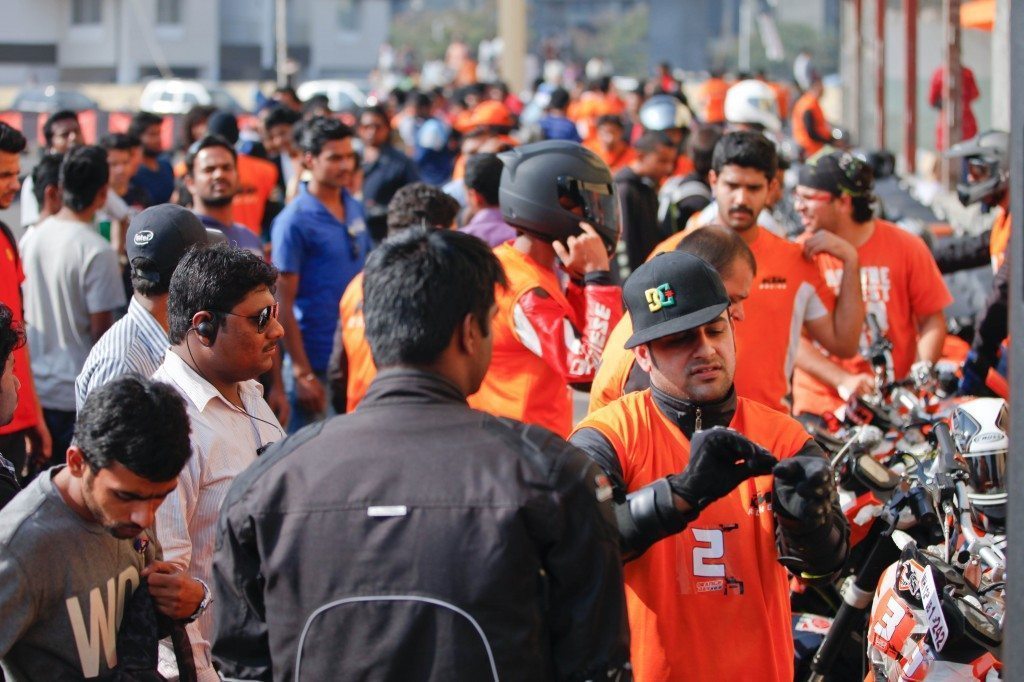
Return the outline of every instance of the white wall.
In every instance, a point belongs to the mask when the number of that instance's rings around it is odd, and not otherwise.
[[[362,17],[358,31],[345,30],[339,26],[337,14],[338,3],[333,0],[310,0],[310,42],[311,50],[310,77],[327,77],[343,75],[355,75],[364,76],[376,65],[379,47],[386,40],[390,18],[390,8],[387,0],[361,0]]]

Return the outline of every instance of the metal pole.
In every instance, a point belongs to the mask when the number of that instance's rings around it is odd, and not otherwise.
[[[876,100],[876,137],[878,149],[886,149],[885,83],[885,22],[886,0],[876,0],[875,7],[875,38],[874,53],[876,86],[875,90]]]
[[[503,78],[509,86],[511,92],[517,93],[522,91],[526,85],[525,81],[526,75],[527,29],[527,3],[517,0],[498,0],[498,32],[503,44],[501,60],[501,70]]]
[[[960,55],[960,0],[943,0],[943,17],[945,44],[943,69],[945,69],[942,92],[942,123],[946,149],[961,140],[962,92],[961,81],[962,71]],[[960,174],[960,160],[943,160],[943,175],[942,180],[947,190],[952,190]]]
[[[918,5],[917,0],[904,0],[905,60],[905,103],[904,136],[904,155],[907,174],[914,174],[916,170],[917,116],[917,28],[916,24]]]
[[[1024,460],[1019,456],[1020,444],[1024,442],[1024,399],[1016,390],[1024,385],[1024,345],[1020,341],[1024,336],[1024,233],[1019,229],[1012,230],[1008,256],[1011,275],[1008,302],[1011,337],[1019,340],[1017,344],[1010,344],[1011,443],[1017,444],[1012,451],[1019,454],[1008,458],[1009,491],[1024,491]],[[1008,504],[1008,538],[1018,538],[1007,543],[1008,586],[1003,648],[1006,666],[1003,679],[1024,679],[1024,630],[1022,624],[1024,613],[1024,542],[1020,542],[1024,528],[1024,496],[1010,493]],[[1024,76],[1024,5],[1014,1],[1009,8],[1010,34],[1009,66],[1010,70],[1011,173],[1010,177],[1011,215],[1024,216],[1024,172],[1019,172],[1024,166],[1024,89],[1019,82]]]
[[[855,115],[857,134],[856,143],[861,144],[864,134],[863,116],[864,102],[861,95],[863,82],[863,0],[853,0],[855,19],[855,63],[854,90],[857,94]]]
[[[289,77],[287,65],[287,0],[276,0],[275,21],[276,60],[276,72],[277,86],[284,87],[289,84]]]
[[[751,44],[753,17],[753,10],[751,0],[740,0],[739,13],[738,60],[738,67],[740,71],[745,71],[749,72],[751,65]]]

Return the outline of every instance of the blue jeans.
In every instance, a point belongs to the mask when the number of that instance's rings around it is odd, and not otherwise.
[[[292,364],[289,356],[285,356],[282,367],[283,379],[291,410],[291,414],[287,429],[288,434],[294,433],[305,426],[324,419],[335,414],[331,408],[330,391],[326,371],[313,372],[324,388],[326,396],[326,410],[319,412],[312,412],[307,410],[300,405],[297,398],[296,383],[292,370]]]

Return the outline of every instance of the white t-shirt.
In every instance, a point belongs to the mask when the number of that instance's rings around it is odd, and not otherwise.
[[[93,344],[90,329],[90,314],[120,309],[126,302],[117,256],[106,241],[87,223],[50,217],[26,232],[20,243],[24,273],[24,306],[33,375],[40,403],[44,408],[75,411],[75,380],[83,365]]]

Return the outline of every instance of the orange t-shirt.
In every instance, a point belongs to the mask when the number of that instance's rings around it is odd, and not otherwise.
[[[720,78],[710,78],[699,85],[698,100],[702,106],[701,114],[703,122],[713,124],[725,122],[724,104],[727,92],[730,86],[726,81]]]
[[[636,679],[650,682],[677,680],[748,680],[790,682],[793,676],[793,647],[787,571],[779,564],[775,540],[775,520],[771,508],[773,478],[769,475],[746,480],[731,493],[709,505],[684,531],[657,542],[642,556],[624,566],[628,618],[631,632],[631,659]],[[662,477],[683,471],[689,459],[690,443],[681,430],[661,413],[648,390],[632,393],[585,418],[576,429],[593,428],[606,437],[617,452],[627,490],[632,492]],[[741,397],[730,427],[759,443],[780,459],[794,455],[810,438],[798,421]],[[742,646],[732,645],[741,637]]]
[[[613,174],[632,163],[638,156],[636,150],[627,144],[618,153],[611,153],[602,146],[597,139],[592,139],[584,143],[584,146],[597,154],[608,166]]]
[[[363,398],[377,372],[370,348],[365,336],[365,324],[363,314],[363,273],[359,272],[350,282],[339,303],[342,331],[342,340],[347,363],[346,390],[346,412],[352,412]]]
[[[814,264],[804,259],[801,247],[757,226],[758,235],[749,246],[755,257],[757,269],[750,295],[744,305],[745,320],[735,323],[737,346],[737,364],[735,381],[737,394],[788,413],[785,399],[789,392],[800,335],[805,320],[814,320],[832,312],[836,297]],[[673,235],[658,245],[650,256],[675,249],[692,227],[683,232]]]
[[[31,371],[27,344],[13,350],[14,362],[14,374],[21,386],[18,392],[18,402],[11,422],[0,428],[0,435],[8,435],[36,425],[38,421],[38,405],[31,377]],[[0,300],[11,308],[13,323],[24,324],[21,284],[25,278],[15,244],[11,243],[4,235],[0,234]]]
[[[685,176],[691,173],[695,170],[695,166],[691,158],[687,155],[683,153],[680,153],[677,158],[676,166],[673,172],[673,176]]]
[[[588,413],[592,413],[624,395],[624,389],[635,360],[633,349],[626,349],[624,345],[634,331],[629,313],[625,312],[622,317],[609,335],[607,343],[602,353],[599,367],[591,384]]]
[[[578,329],[582,328],[579,317],[565,296],[556,274],[506,243],[495,248],[494,252],[503,267],[508,283],[507,287],[496,286],[497,312],[491,327],[493,339],[492,361],[479,390],[467,399],[471,407],[496,415],[543,426],[564,437],[572,430],[572,401],[571,390],[564,378],[539,355],[525,346],[515,331],[515,307],[520,298],[533,289],[540,288],[563,309],[564,314]]]
[[[745,318],[737,327],[742,327],[740,352],[744,353],[737,362],[737,394],[786,412],[790,411],[784,399],[790,392],[790,384],[802,329],[806,320],[814,320],[832,314],[836,298],[814,263],[804,258],[801,246],[776,235],[766,229],[758,227],[758,236],[750,246],[757,265],[757,271],[749,298],[744,304]]]
[[[990,250],[993,272],[997,272],[1002,265],[1005,259],[1005,253],[1009,245],[1011,233],[1011,217],[1008,211],[1000,207],[997,216],[993,223],[990,238]]]
[[[262,235],[262,225],[267,203],[278,184],[278,169],[272,162],[245,154],[238,154],[237,163],[239,189],[232,203],[234,221],[247,227],[257,235]]]
[[[791,123],[792,134],[794,139],[804,151],[806,157],[810,157],[824,147],[825,143],[812,139],[804,123],[804,115],[806,111],[811,111],[814,127],[820,135],[827,137],[829,133],[828,127],[818,99],[811,92],[807,92],[797,100],[794,106]]]
[[[921,239],[888,222],[876,220],[874,233],[858,250],[862,289],[866,313],[874,314],[882,331],[893,344],[892,352],[895,378],[900,379],[906,377],[917,355],[917,320],[940,311],[953,301],[930,251]],[[794,414],[806,412],[818,414],[834,410],[843,404],[837,392],[798,369],[794,377]],[[841,260],[823,253],[815,259],[829,286],[837,291],[841,282],[843,271]],[[862,355],[847,359],[829,358],[848,372],[873,374],[870,365]],[[866,325],[860,341],[861,353],[865,351],[870,343]]]

